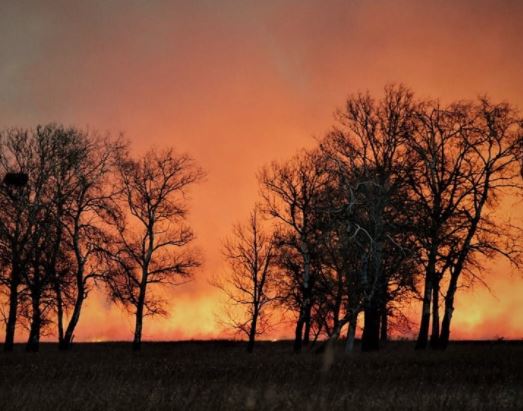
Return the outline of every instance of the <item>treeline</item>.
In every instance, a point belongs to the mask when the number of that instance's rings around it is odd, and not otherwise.
[[[181,281],[199,265],[199,257],[189,248],[194,236],[185,222],[187,189],[203,177],[203,172],[189,156],[176,154],[171,150],[151,151],[138,158],[130,157],[127,142],[80,129],[51,124],[30,129],[10,129],[0,133],[0,173],[4,176],[0,191],[0,271],[1,310],[5,323],[5,351],[12,351],[16,327],[22,327],[28,330],[27,351],[38,351],[41,335],[51,332],[57,334],[60,349],[70,349],[85,300],[94,287],[104,287],[113,301],[120,304],[136,317],[133,348],[140,349],[143,317],[149,315],[163,313],[163,304],[155,289],[164,284],[171,284]]]
[[[272,325],[275,311],[290,313],[295,320],[294,350],[298,352],[320,338],[330,343],[345,334],[347,351],[352,351],[358,324],[362,324],[362,350],[376,350],[388,338],[391,328],[408,324],[403,307],[418,303],[421,310],[417,346],[444,349],[448,344],[457,288],[474,280],[486,281],[482,274],[484,264],[500,255],[515,265],[520,263],[519,228],[503,222],[497,212],[503,198],[521,193],[523,119],[511,104],[491,102],[488,98],[443,104],[436,100],[418,99],[404,86],[388,86],[379,100],[367,94],[351,95],[336,115],[336,125],[314,146],[283,162],[272,162],[259,172],[260,197],[247,223],[237,225],[223,250],[231,270],[212,282],[228,295],[227,323],[248,337],[248,350],[252,352],[256,338]],[[12,350],[17,326],[28,331],[27,351],[37,351],[42,334],[57,334],[60,349],[70,349],[86,298],[96,286],[135,317],[134,349],[140,349],[143,317],[163,313],[165,305],[157,288],[182,282],[200,265],[200,257],[191,245],[195,236],[186,222],[188,190],[205,176],[203,170],[188,156],[169,150],[151,151],[139,157],[130,156],[128,142],[86,130],[53,124],[29,129],[9,129],[0,133],[0,175],[4,176],[0,189],[0,304],[6,330],[4,350]]]
[[[398,327],[410,322],[401,311],[406,305],[419,304],[421,313],[416,347],[443,349],[448,345],[457,289],[475,280],[486,281],[482,274],[485,264],[499,256],[517,266],[520,261],[519,229],[497,216],[500,202],[505,198],[521,193],[521,153],[523,137],[523,119],[511,104],[491,102],[488,98],[444,104],[437,100],[418,99],[404,86],[388,86],[379,100],[366,93],[350,96],[342,109],[336,112],[336,125],[311,149],[303,150],[287,161],[271,163],[259,172],[260,198],[247,224],[237,226],[223,249],[231,270],[213,283],[226,293],[230,305],[225,322],[249,338],[248,351],[253,349],[255,338],[271,326],[271,313],[282,309],[293,314],[295,319],[294,351],[298,352],[320,336],[331,342],[347,331],[346,350],[352,351],[359,317],[363,326],[361,347],[363,351],[377,350],[387,339],[392,325]]]

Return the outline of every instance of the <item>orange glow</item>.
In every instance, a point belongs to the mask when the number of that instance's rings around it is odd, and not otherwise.
[[[193,190],[191,221],[206,263],[191,283],[172,291],[169,318],[145,318],[144,339],[172,339],[213,338],[225,335],[214,317],[220,309],[220,295],[206,281],[212,274],[224,270],[219,246],[234,222],[243,220],[257,197],[256,171],[270,160],[287,158],[299,148],[311,145],[333,125],[333,111],[342,105],[347,93],[368,89],[377,95],[387,82],[403,82],[423,97],[432,96],[444,99],[473,98],[483,92],[523,107],[522,2],[454,1],[317,1],[245,2],[228,0],[221,2],[145,2],[125,1],[102,2],[33,2],[10,2],[0,10],[0,126],[31,126],[43,122],[55,121],[117,133],[123,130],[138,153],[152,146],[173,146],[176,150],[190,152],[208,173],[208,179]],[[458,294],[452,336],[456,338],[523,338],[523,280],[520,273],[511,274],[509,268],[496,262],[486,278],[496,297],[480,286]],[[90,295],[77,331],[76,341],[129,340],[132,334],[133,320],[98,293]],[[514,200],[513,219],[522,219],[521,203]],[[287,333],[283,328],[267,338],[280,338]],[[413,316],[417,322],[420,306],[416,307]]]

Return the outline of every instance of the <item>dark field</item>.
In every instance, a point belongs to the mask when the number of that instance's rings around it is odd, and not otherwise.
[[[244,354],[244,346],[238,342],[210,342],[146,343],[141,353],[131,353],[129,343],[79,344],[69,353],[59,353],[55,345],[44,345],[39,354],[25,354],[21,345],[13,355],[0,354],[0,410],[39,409],[47,410],[64,409],[116,409],[120,410],[191,409],[290,409],[442,408],[475,409],[523,408],[523,343],[509,342],[455,343],[445,352],[414,352],[412,343],[399,342],[391,343],[380,353],[343,355],[341,345],[332,358],[332,366],[326,371],[326,357],[322,354],[307,353],[292,355],[290,343],[260,343],[252,355]]]

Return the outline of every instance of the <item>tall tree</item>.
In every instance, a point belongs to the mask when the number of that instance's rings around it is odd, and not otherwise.
[[[274,237],[270,234],[265,232],[261,225],[256,207],[250,214],[248,225],[235,225],[233,229],[233,236],[225,242],[223,251],[230,268],[227,276],[213,281],[213,284],[223,291],[232,305],[240,309],[242,313],[228,312],[227,323],[237,331],[246,335],[248,339],[247,351],[252,353],[256,336],[264,333],[269,325],[267,311],[269,304],[275,300],[274,288],[274,270],[276,253]]]
[[[517,139],[521,132],[521,120],[510,106],[505,104],[494,105],[484,98],[476,104],[469,102],[452,104],[443,107],[437,102],[426,102],[417,114],[418,127],[414,138],[409,141],[410,152],[409,157],[416,161],[416,166],[410,176],[411,196],[419,206],[419,218],[420,224],[417,238],[421,252],[420,261],[424,269],[424,284],[422,312],[417,344],[417,349],[423,349],[428,345],[429,325],[432,318],[431,344],[434,348],[445,347],[448,342],[455,295],[461,274],[477,263],[477,255],[501,254],[516,262],[515,249],[508,248],[499,243],[501,239],[510,239],[511,230],[494,225],[491,216],[495,204],[493,200],[504,191],[516,188],[517,164]],[[445,296],[445,318],[440,322],[440,303],[441,285],[445,277],[449,281]],[[492,206],[489,213],[489,201]]]
[[[66,128],[60,125],[51,124],[43,127],[37,127],[33,135],[35,164],[33,173],[40,178],[34,185],[43,193],[39,198],[37,224],[33,225],[31,249],[31,263],[24,272],[24,283],[28,288],[31,299],[31,324],[27,349],[36,352],[38,348],[42,325],[50,322],[51,308],[56,307],[59,340],[63,341],[63,308],[68,304],[70,288],[74,288],[70,266],[71,261],[66,239],[66,218],[79,178],[77,171],[84,163],[89,153],[90,138],[88,134],[74,127]]]
[[[35,218],[35,209],[31,206],[29,191],[35,177],[32,172],[32,143],[30,134],[27,130],[17,129],[11,129],[0,133],[0,163],[3,181],[0,192],[0,239],[2,243],[2,260],[4,264],[2,272],[2,284],[7,288],[8,310],[6,322],[4,351],[12,351],[14,342],[17,318],[19,310],[19,294],[22,283],[22,274],[28,262],[29,246],[31,231]]]
[[[329,170],[338,178],[341,195],[338,210],[334,209],[345,224],[345,231],[348,235],[344,246],[361,247],[358,284],[363,292],[364,326],[362,341],[362,350],[374,350],[379,348],[380,320],[386,318],[386,297],[390,273],[385,268],[386,255],[394,248],[401,249],[407,233],[405,224],[409,219],[405,214],[408,209],[404,207],[406,196],[405,177],[410,167],[410,162],[406,156],[405,142],[410,138],[414,127],[415,104],[412,92],[403,86],[387,86],[382,100],[376,101],[368,94],[361,94],[349,97],[344,110],[338,112],[338,125],[321,143],[322,150],[330,163]]]
[[[2,235],[10,255],[10,305],[6,331],[6,350],[11,350],[18,315],[19,287],[24,286],[24,296],[29,298],[30,309],[21,311],[30,313],[30,329],[27,350],[38,351],[42,317],[45,310],[42,306],[48,307],[47,301],[43,298],[48,282],[41,263],[45,241],[44,230],[50,211],[48,200],[48,191],[51,187],[48,183],[51,167],[56,158],[53,154],[57,139],[63,131],[54,125],[37,126],[34,130],[9,130],[2,136],[1,163],[5,172],[22,173],[28,180],[22,189],[17,190],[15,194],[11,188],[2,189],[6,215],[2,220]]]
[[[313,302],[314,284],[316,276],[313,271],[314,243],[318,227],[315,217],[325,206],[322,194],[328,184],[329,176],[326,172],[320,155],[316,152],[308,152],[304,151],[284,164],[274,163],[263,169],[259,175],[264,212],[276,219],[289,234],[281,237],[288,240],[288,244],[297,249],[295,256],[299,258],[300,284],[299,283],[300,304],[295,333],[294,352],[300,352],[303,344],[307,345],[310,337],[311,313]]]
[[[518,265],[520,261],[520,250],[517,242],[519,235],[514,233],[511,226],[496,220],[493,209],[496,204],[496,200],[503,192],[520,191],[522,187],[519,183],[518,140],[523,133],[523,118],[508,104],[493,104],[487,98],[483,98],[471,109],[474,120],[474,126],[471,133],[464,133],[465,144],[474,146],[471,172],[466,177],[471,188],[469,199],[461,210],[465,217],[459,243],[453,245],[448,272],[450,277],[445,295],[445,307],[438,344],[439,348],[446,348],[449,342],[451,321],[454,309],[455,296],[462,273],[467,271],[467,264],[471,264],[478,254],[486,256],[490,259],[497,255],[507,258],[514,264]]]
[[[116,212],[112,199],[118,193],[119,187],[109,184],[116,158],[126,146],[121,140],[79,134],[77,140],[77,153],[67,190],[61,193],[68,205],[63,209],[63,220],[59,222],[62,226],[64,240],[62,247],[68,254],[69,261],[66,286],[63,286],[64,276],[56,275],[58,281],[55,285],[57,319],[60,349],[67,349],[71,347],[75,330],[80,318],[82,308],[93,282],[104,277],[102,250],[109,248],[110,237],[105,222],[108,216],[114,216]],[[62,293],[69,294],[69,304],[64,304]],[[70,311],[68,322],[65,323],[64,309]]]
[[[119,202],[122,208],[121,214],[111,220],[116,232],[113,246],[107,256],[112,266],[112,275],[108,277],[108,284],[112,293],[112,298],[128,309],[135,317],[135,327],[133,343],[133,350],[140,350],[141,346],[143,320],[144,316],[165,313],[161,299],[154,292],[152,288],[168,284],[173,285],[179,284],[178,278],[187,278],[200,263],[195,253],[186,247],[195,239],[192,230],[185,224],[188,208],[185,200],[189,187],[203,178],[204,173],[188,155],[176,155],[171,149],[162,152],[150,151],[137,161],[126,157],[119,159],[117,166],[117,176],[121,191]]]

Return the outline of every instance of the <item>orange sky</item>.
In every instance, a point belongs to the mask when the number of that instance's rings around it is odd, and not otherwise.
[[[255,172],[267,161],[286,158],[299,148],[313,144],[315,136],[321,136],[333,123],[332,113],[350,92],[367,89],[378,94],[387,82],[404,82],[423,97],[472,98],[483,92],[523,107],[523,25],[523,1],[335,1],[229,1],[197,0],[189,2],[131,0],[53,1],[30,1],[0,2],[0,126],[30,126],[43,122],[55,121],[114,132],[124,131],[137,152],[152,146],[171,146],[191,153],[208,172],[207,180],[193,191],[191,220],[206,262],[192,283],[173,291],[169,319],[145,320],[144,337],[150,339],[202,338],[216,336],[221,333],[214,314],[220,307],[216,291],[206,283],[211,273],[223,270],[219,247],[234,222],[245,218],[257,195]],[[510,268],[496,262],[488,277],[494,296],[479,286],[458,296],[453,336],[465,338],[523,337],[523,279],[520,273],[510,273]],[[77,330],[77,340],[129,339],[133,320],[106,302],[103,296],[92,294]],[[510,203],[515,219],[522,219],[521,203]]]

